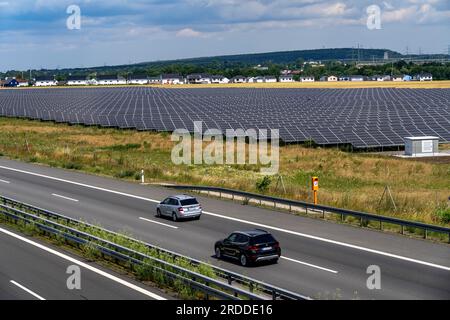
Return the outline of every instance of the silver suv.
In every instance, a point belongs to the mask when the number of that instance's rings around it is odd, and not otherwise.
[[[194,197],[186,195],[178,195],[176,196],[172,196],[167,198],[163,201],[157,206],[157,215],[158,217],[162,216],[171,217],[173,221],[177,221],[180,219],[186,219],[191,218],[199,220],[202,213],[202,207]]]

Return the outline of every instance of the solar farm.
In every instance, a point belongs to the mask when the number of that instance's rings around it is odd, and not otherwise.
[[[142,87],[116,87],[112,88],[75,88],[0,90],[0,115],[69,123],[142,130],[171,132],[177,129],[194,130],[194,121],[202,121],[204,130],[209,129],[279,129],[280,139],[286,143],[299,143],[311,141],[319,145],[351,145],[355,148],[370,148],[403,146],[405,136],[438,136],[442,142],[450,142],[450,89],[405,89],[383,88],[341,89],[301,89],[193,88],[173,89]]]

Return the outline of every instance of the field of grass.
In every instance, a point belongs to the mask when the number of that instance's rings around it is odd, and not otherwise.
[[[325,82],[303,83],[299,82],[289,83],[254,83],[232,84],[208,84],[192,85],[188,84],[176,85],[128,85],[132,87],[146,87],[169,88],[173,89],[180,88],[333,88],[337,89],[356,88],[415,88],[419,89],[450,88],[450,80],[443,81],[421,82],[416,81],[406,82],[392,82],[394,81],[380,82],[369,81],[361,82]],[[88,88],[111,87],[126,87],[127,85],[99,85],[95,86],[72,86],[50,87],[53,88]],[[28,89],[43,89],[49,87],[29,87]],[[17,88],[17,90],[22,90],[28,88]]]
[[[272,177],[266,189],[260,187],[263,178],[257,165],[214,166],[200,165],[173,165],[171,161],[171,152],[173,144],[168,133],[139,132],[130,130],[105,129],[94,127],[73,126],[20,119],[0,118],[0,156],[85,172],[136,181],[140,178],[139,173],[141,169],[145,170],[147,182],[159,182],[182,183],[220,186],[254,192],[261,192],[294,199],[311,201],[310,182],[311,175],[320,177],[319,203],[328,205],[437,224],[450,225],[450,211],[448,207],[447,200],[450,195],[450,161],[430,162],[419,160],[409,160],[374,154],[348,153],[334,149],[322,148],[308,148],[301,146],[284,146],[280,148],[280,173],[283,177],[287,191],[285,195],[276,185],[276,179]],[[397,211],[389,201],[379,201],[386,185],[390,186],[396,205]]]

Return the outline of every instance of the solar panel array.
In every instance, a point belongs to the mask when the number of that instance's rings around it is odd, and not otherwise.
[[[357,148],[404,145],[404,137],[430,135],[437,136],[443,141],[450,141],[450,89],[405,89],[383,88],[347,89],[280,89],[216,88],[172,89],[141,87],[124,87],[122,88],[76,88],[0,90],[0,115],[31,118],[76,124],[97,125],[108,127],[133,128],[140,130],[172,131],[183,128],[193,132],[194,126],[193,121],[202,121],[204,130],[213,128],[222,130],[231,129],[279,129],[281,139],[285,142],[302,142],[311,140],[320,145],[350,144]]]

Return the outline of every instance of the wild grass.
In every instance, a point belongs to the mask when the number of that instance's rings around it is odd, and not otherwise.
[[[146,182],[161,182],[218,186],[253,192],[259,192],[304,201],[312,201],[310,181],[312,176],[318,176],[320,180],[319,203],[344,208],[380,214],[429,223],[450,225],[446,213],[450,191],[450,161],[432,162],[396,158],[377,154],[351,153],[329,148],[297,146],[280,146],[280,170],[286,189],[286,194],[281,187],[276,188],[277,178],[265,179],[260,173],[258,165],[174,165],[171,161],[171,151],[174,145],[168,134],[127,130],[106,129],[95,127],[72,126],[20,119],[0,118],[0,155],[31,162],[134,181],[140,180],[140,171],[144,169]],[[386,186],[390,187],[394,199],[396,210],[390,199],[381,197]]]

